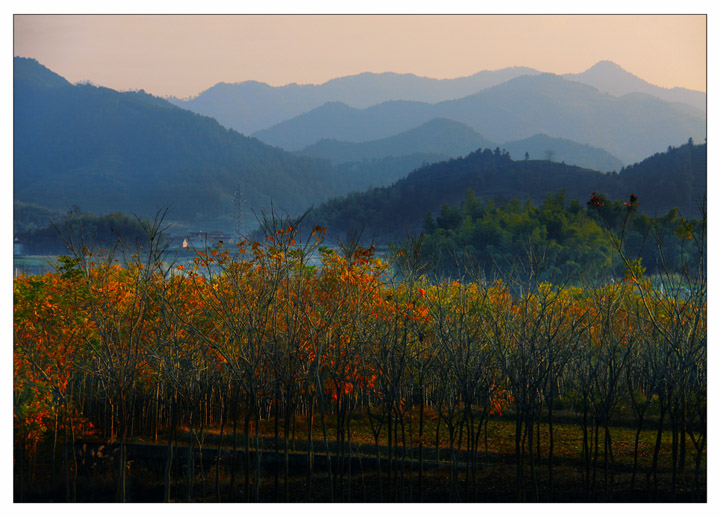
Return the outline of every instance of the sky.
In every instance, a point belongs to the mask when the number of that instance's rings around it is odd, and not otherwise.
[[[186,15],[15,15],[13,19],[13,55],[33,58],[71,82],[85,81],[119,90],[142,89],[157,96],[191,97],[220,82],[230,83],[254,80],[277,86],[291,83],[320,84],[333,78],[365,72],[397,72],[437,78],[453,78],[513,66],[525,66],[557,74],[582,72],[601,60],[609,60],[649,82],[664,87],[682,87],[702,91],[706,90],[706,15]]]

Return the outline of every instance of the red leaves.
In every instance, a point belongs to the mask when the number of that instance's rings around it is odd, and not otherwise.
[[[503,410],[508,407],[514,402],[514,398],[510,392],[504,389],[498,389],[490,400],[490,415],[502,415]]]
[[[15,279],[14,294],[14,348],[13,352],[15,424],[26,436],[26,444],[31,448],[43,435],[51,422],[66,408],[76,421],[78,417],[77,411],[67,399],[71,379],[75,370],[75,364],[86,339],[93,331],[83,307],[89,293],[80,277],[59,273],[36,277],[26,277]]]
[[[629,202],[624,202],[624,206],[630,209],[637,207],[639,205],[637,196],[633,193],[630,197]]]
[[[590,199],[587,203],[588,205],[592,207],[597,208],[604,206],[604,205],[606,201],[605,197],[601,194],[597,194],[593,192]]]

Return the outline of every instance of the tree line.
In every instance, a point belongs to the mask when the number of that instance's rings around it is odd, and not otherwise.
[[[437,218],[444,204],[457,205],[466,200],[468,188],[472,190],[475,196],[488,200],[510,202],[515,198],[531,201],[535,206],[543,205],[548,196],[564,191],[568,200],[584,200],[590,192],[602,192],[611,200],[622,200],[632,191],[643,200],[637,209],[652,218],[661,217],[676,207],[681,215],[698,219],[703,217],[702,201],[706,195],[707,171],[707,144],[697,145],[690,141],[684,145],[654,155],[641,162],[607,174],[547,160],[512,160],[508,153],[500,149],[479,149],[463,157],[437,163],[425,164],[389,186],[370,189],[330,200],[318,207],[310,216],[315,223],[327,228],[330,233],[342,236],[363,230],[365,237],[388,240],[420,232],[428,209]]]
[[[667,269],[677,273],[689,263],[697,264],[700,259],[698,246],[685,246],[683,239],[677,237],[678,229],[688,227],[696,234],[702,234],[703,220],[683,218],[676,208],[657,218],[638,211],[639,202],[635,202],[629,215],[628,203],[620,200],[612,202],[601,194],[603,204],[588,206],[576,200],[567,201],[565,191],[547,195],[546,199],[537,206],[530,201],[521,202],[518,198],[508,201],[477,198],[472,190],[467,190],[465,200],[459,205],[443,204],[436,217],[428,211],[423,225],[422,254],[436,269],[450,275],[462,275],[470,262],[487,277],[497,276],[503,278],[519,274],[518,269],[531,263],[547,280],[570,279],[576,283],[608,275],[619,276],[624,266],[622,258],[615,251],[616,242],[608,238],[608,234],[621,235],[626,252],[642,263],[647,275],[655,275]]]

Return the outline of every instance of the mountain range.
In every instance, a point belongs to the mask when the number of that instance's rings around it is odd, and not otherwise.
[[[341,103],[333,102],[254,134],[259,139],[269,144],[295,151],[327,138],[357,142],[376,140],[409,130],[435,118],[446,118],[466,124],[489,140],[500,142],[524,139],[540,133],[602,148],[626,163],[631,163],[692,137],[698,141],[704,140],[706,133],[706,119],[690,106],[666,102],[643,93],[632,93],[617,97],[601,92],[592,87],[551,74],[521,76],[466,97],[433,104],[409,101],[389,101],[363,109],[356,109]]]
[[[167,98],[170,102],[190,111],[215,118],[223,125],[245,134],[251,134],[312,110],[328,102],[339,102],[358,109],[362,109],[391,100],[403,100],[433,103],[465,97],[523,75],[538,75],[543,72],[527,67],[511,67],[492,71],[482,71],[469,76],[451,79],[436,79],[409,74],[385,73],[365,73],[337,78],[318,85],[313,84],[274,86],[255,81],[235,83],[219,83],[189,99]],[[636,92],[649,94],[667,102],[685,103],[704,113],[706,104],[706,95],[702,92],[678,88],[667,89],[650,84],[609,61],[601,61],[584,72],[577,74],[563,74],[563,78],[595,87],[599,91],[618,96]]]
[[[366,73],[334,79],[319,85],[307,84],[303,85],[293,84],[274,87],[264,83],[253,81],[232,84],[220,83],[189,99],[167,98],[170,102],[188,110],[215,118],[225,126],[247,134],[262,130],[316,108],[328,102],[339,102],[360,109],[391,100],[406,100],[431,103],[463,97],[522,75],[540,73],[533,69],[525,67],[512,67],[494,71],[482,71],[470,76],[453,79],[436,79],[409,74],[385,73]]]
[[[365,208],[351,211],[359,225],[371,221],[376,213],[392,222],[402,219],[417,225],[412,215],[417,208],[431,209],[435,200],[457,200],[470,187],[480,196],[539,196],[563,188],[582,199],[597,189],[622,196],[637,185],[628,179],[638,176],[655,188],[652,199],[663,200],[655,208],[674,203],[686,211],[706,188],[698,157],[690,161],[671,149],[678,143],[704,138],[704,120],[691,105],[666,102],[645,93],[631,93],[617,97],[563,77],[508,68],[504,73],[515,76],[506,81],[500,72],[476,75],[473,89],[482,81],[499,83],[471,95],[433,103],[410,100],[393,100],[358,108],[334,101],[257,134],[267,140],[287,140],[282,146],[294,148],[294,153],[222,126],[216,119],[191,112],[143,91],[121,92],[88,84],[74,85],[32,59],[14,58],[14,198],[23,218],[32,226],[75,205],[98,214],[120,211],[146,217],[168,205],[172,221],[202,229],[234,229],[236,210],[261,212],[270,208],[294,214],[332,199],[317,216],[332,223],[327,207],[343,205],[344,194]],[[653,156],[665,174],[643,164],[622,168],[622,163],[632,163],[634,156]],[[428,89],[462,84],[429,80]],[[395,208],[379,209],[386,198],[396,203]],[[493,172],[477,176],[478,162]],[[366,104],[374,101],[368,92],[363,93]],[[368,207],[357,202],[370,195]],[[701,146],[690,146],[693,156]],[[366,74],[369,82],[379,78]]]
[[[327,159],[336,164],[403,156],[422,153],[434,155],[432,161],[441,161],[465,155],[479,148],[501,148],[507,150],[514,159],[524,159],[526,152],[529,158],[547,158],[555,161],[601,171],[618,170],[623,167],[622,161],[602,149],[564,139],[556,138],[540,133],[525,139],[498,144],[486,139],[472,128],[462,123],[447,119],[439,118],[427,122],[418,127],[383,139],[366,142],[350,142],[333,139],[323,139],[297,152],[297,154]]]

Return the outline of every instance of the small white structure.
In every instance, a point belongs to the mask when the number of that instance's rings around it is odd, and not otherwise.
[[[22,243],[19,239],[19,238],[15,237],[14,239],[13,248],[13,255],[16,256],[23,255],[24,253],[24,247]]]

